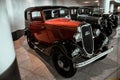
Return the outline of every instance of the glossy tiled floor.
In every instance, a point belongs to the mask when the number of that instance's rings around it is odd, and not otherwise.
[[[114,50],[104,59],[100,61],[95,62],[84,67],[83,68],[79,68],[77,72],[72,78],[66,79],[62,77],[57,73],[52,65],[52,63],[51,58],[47,58],[43,55],[39,56],[36,54],[36,52],[29,48],[29,47],[26,41],[26,37],[22,36],[19,40],[15,41],[14,42],[18,64],[22,80],[116,80],[120,79],[120,26],[116,29],[117,31],[116,35],[112,38],[110,38],[111,40],[110,45],[114,46]]]

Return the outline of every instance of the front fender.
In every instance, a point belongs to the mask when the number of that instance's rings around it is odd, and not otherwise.
[[[75,43],[70,40],[71,41],[67,40],[64,40],[66,41],[62,41],[54,43],[53,49],[56,49],[54,48],[59,47],[63,52],[65,56],[71,60],[73,60],[73,58],[77,57],[77,56],[81,54],[79,52],[77,53],[78,52],[74,53],[75,50],[79,48],[82,54],[83,50],[79,47],[75,44]]]
[[[101,32],[100,35],[94,38],[94,52],[97,52],[95,51],[99,49],[103,46],[108,45],[109,41],[110,40],[107,41],[105,45],[103,45],[107,37],[104,33]]]

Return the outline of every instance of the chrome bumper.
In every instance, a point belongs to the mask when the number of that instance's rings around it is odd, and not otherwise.
[[[75,64],[76,69],[77,68],[85,66],[89,64],[102,57],[106,55],[107,54],[109,54],[112,50],[113,52],[113,47],[108,50],[102,53],[101,53],[98,55],[88,60]]]

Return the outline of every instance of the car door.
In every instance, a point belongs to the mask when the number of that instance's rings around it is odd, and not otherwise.
[[[37,41],[43,44],[47,44],[50,43],[49,37],[47,31],[47,30],[44,24],[43,17],[41,16],[41,12],[39,11],[33,11],[31,14],[31,18],[32,16],[30,26],[30,30]]]

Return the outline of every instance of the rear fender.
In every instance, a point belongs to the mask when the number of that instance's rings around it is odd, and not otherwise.
[[[25,28],[24,31],[24,35],[26,36],[30,36],[31,34],[30,30],[27,29],[29,28]]]

